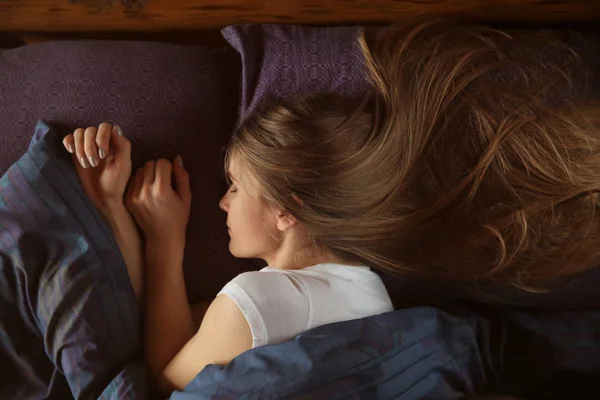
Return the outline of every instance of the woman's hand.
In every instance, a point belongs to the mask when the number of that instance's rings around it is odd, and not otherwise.
[[[73,154],[72,159],[79,178],[86,193],[94,205],[105,215],[112,209],[124,205],[124,192],[131,174],[131,143],[123,134],[120,127],[104,122],[97,127],[92,127],[76,129],[73,134],[67,135],[63,140],[63,144],[68,151]]]
[[[185,234],[191,206],[191,193],[189,183],[189,176],[184,167],[182,159],[179,155],[173,163],[163,159],[147,162],[144,167],[137,170],[134,179],[127,192],[126,199],[126,206],[133,215],[137,223],[145,234],[148,245],[166,245],[181,251],[185,245]],[[174,176],[176,191],[172,186],[172,175]]]

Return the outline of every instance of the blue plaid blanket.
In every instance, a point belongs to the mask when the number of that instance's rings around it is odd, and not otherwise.
[[[38,122],[28,152],[10,168],[0,180],[0,363],[0,399],[61,398],[147,398],[147,380],[145,367],[141,360],[141,340],[140,315],[122,257],[106,225],[86,196],[79,182],[68,155],[61,147],[61,139],[46,123]]]

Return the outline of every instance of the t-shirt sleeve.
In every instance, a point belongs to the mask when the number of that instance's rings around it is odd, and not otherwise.
[[[238,306],[249,324],[253,338],[253,348],[267,344],[282,342],[293,338],[306,329],[309,318],[309,299],[302,283],[295,277],[283,273],[267,271],[252,271],[241,274],[225,285],[218,295],[224,294],[229,296]]]

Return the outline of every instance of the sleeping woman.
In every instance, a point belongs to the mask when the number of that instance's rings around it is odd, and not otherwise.
[[[208,364],[226,364],[242,352],[258,346],[285,341],[312,327],[392,311],[390,296],[374,269],[473,287],[490,283],[531,292],[551,291],[553,285],[595,267],[600,259],[600,108],[590,89],[595,75],[573,48],[553,32],[511,34],[486,27],[457,25],[445,21],[429,20],[393,25],[372,41],[359,39],[374,90],[358,101],[327,94],[317,94],[272,105],[246,120],[231,138],[225,161],[225,172],[230,185],[219,204],[225,214],[230,237],[229,248],[232,256],[264,259],[268,266],[261,270],[242,274],[230,281],[196,320],[186,297],[182,266],[191,198],[188,173],[182,159],[149,161],[131,177],[131,146],[120,127],[104,123],[97,128],[78,129],[64,140],[87,194],[108,221],[124,257],[135,290],[145,309],[145,358],[163,393],[183,388]]]

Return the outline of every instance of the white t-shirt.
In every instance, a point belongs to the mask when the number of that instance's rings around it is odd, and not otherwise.
[[[331,323],[361,318],[394,310],[388,293],[379,276],[365,266],[352,266],[329,263],[323,263],[297,270],[283,270],[270,267],[241,274],[225,285],[218,295],[226,294],[237,304],[248,322],[253,336],[253,348],[267,344],[277,343],[292,339],[301,333],[315,327]]]

